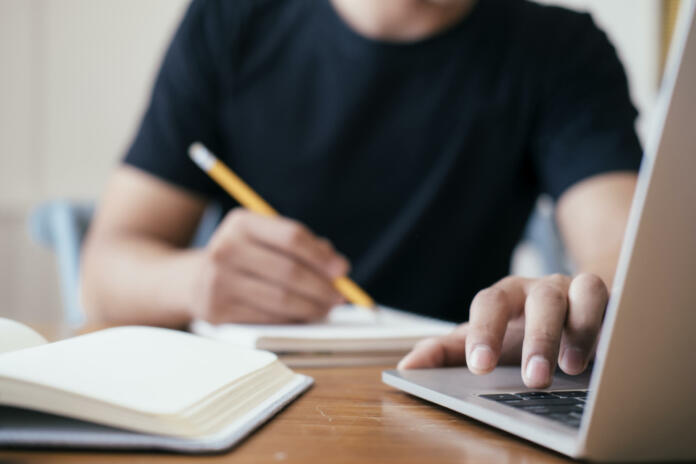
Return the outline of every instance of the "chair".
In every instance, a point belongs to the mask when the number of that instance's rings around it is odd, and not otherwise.
[[[525,245],[532,250],[537,262],[536,274],[545,275],[557,273],[570,274],[572,266],[565,251],[555,219],[553,200],[546,196],[541,196],[538,201],[527,223],[520,245]]]
[[[29,228],[32,238],[37,242],[53,250],[55,254],[58,271],[64,319],[67,324],[74,326],[81,324],[84,320],[84,312],[81,306],[79,297],[80,277],[80,255],[82,243],[91,220],[94,210],[93,204],[89,202],[77,202],[65,200],[55,200],[39,205],[31,214],[29,220]],[[205,211],[191,245],[195,247],[203,246],[211,236],[221,216],[221,208],[216,204],[211,204]]]

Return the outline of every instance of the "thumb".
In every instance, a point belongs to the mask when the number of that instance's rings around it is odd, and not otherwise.
[[[409,369],[430,368],[447,366],[466,365],[466,354],[465,343],[468,324],[465,323],[459,326],[451,333],[441,337],[425,339],[416,344],[412,350],[397,364],[397,369]]]

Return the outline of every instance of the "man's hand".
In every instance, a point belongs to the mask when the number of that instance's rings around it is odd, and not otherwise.
[[[344,300],[332,285],[333,279],[346,274],[349,266],[347,260],[338,254],[327,240],[318,238],[305,227],[297,222],[282,217],[266,217],[240,208],[229,212],[200,256],[200,263],[190,305],[193,317],[201,318],[214,323],[233,322],[256,323],[285,323],[310,321],[323,317],[331,307]]]
[[[437,367],[466,364],[474,374],[483,374],[490,372],[499,364],[521,363],[522,375],[525,384],[531,388],[542,388],[550,385],[556,364],[567,374],[575,375],[584,371],[594,351],[608,298],[607,286],[600,278],[592,274],[581,274],[574,278],[562,275],[554,275],[538,279],[507,277],[477,294],[471,305],[469,322],[461,325],[448,335],[420,342],[399,364],[400,369]]]

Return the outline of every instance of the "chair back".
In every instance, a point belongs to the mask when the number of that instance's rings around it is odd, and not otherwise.
[[[35,241],[53,250],[55,254],[58,272],[64,319],[69,326],[77,326],[84,322],[84,312],[80,302],[80,257],[82,244],[94,212],[94,205],[89,202],[79,202],[64,200],[55,200],[39,205],[31,214],[29,220],[29,230],[32,237]],[[221,208],[216,204],[211,204],[205,211],[192,241],[192,246],[199,247],[204,246],[214,231],[222,215]]]

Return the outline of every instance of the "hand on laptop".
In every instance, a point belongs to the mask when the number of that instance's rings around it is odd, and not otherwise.
[[[295,221],[280,217],[267,217],[238,208],[228,214],[202,253],[195,290],[192,300],[193,316],[212,322],[275,323],[304,322],[323,317],[332,306],[343,301],[342,297],[332,285],[332,280],[347,273],[349,265],[347,261],[335,251],[329,242],[316,236],[305,227]]]
[[[531,388],[543,388],[550,384],[556,364],[567,374],[578,374],[585,370],[594,350],[608,299],[606,284],[598,277],[591,274],[582,274],[573,278],[560,274],[537,279],[507,277],[477,294],[471,305],[469,322],[460,325],[449,335],[422,341],[398,364],[401,369],[462,365],[466,364],[474,374],[484,374],[493,370],[497,364],[521,363],[522,375],[525,384]]]

